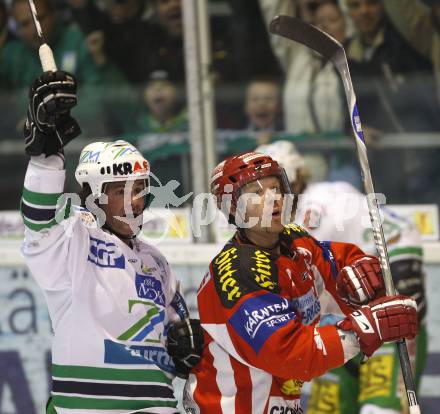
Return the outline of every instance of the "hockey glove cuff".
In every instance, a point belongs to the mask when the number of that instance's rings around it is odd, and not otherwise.
[[[203,335],[203,330],[198,319],[185,319],[172,325],[168,332],[167,349],[175,364],[176,370],[176,375],[182,378],[187,378],[191,370],[200,360],[202,355],[204,342]]]

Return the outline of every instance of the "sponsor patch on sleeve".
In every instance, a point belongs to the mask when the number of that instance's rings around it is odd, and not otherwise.
[[[187,317],[189,316],[189,312],[187,306],[183,297],[180,293],[177,290],[170,304],[173,308],[177,314],[182,320]]]
[[[312,287],[307,293],[301,296],[294,298],[292,302],[293,307],[296,311],[301,317],[301,323],[305,325],[310,325],[317,317],[320,313],[321,309],[319,298],[315,296]]]
[[[229,320],[230,324],[233,328],[252,348],[257,354],[267,340],[280,328],[284,326],[289,322],[297,318],[291,303],[285,298],[271,293],[267,293],[256,297],[250,298],[243,303],[241,305]]]

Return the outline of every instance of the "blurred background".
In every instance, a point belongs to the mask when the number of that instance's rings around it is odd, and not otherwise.
[[[291,140],[306,157],[311,181],[347,181],[362,190],[361,178],[341,79],[332,65],[310,50],[298,44],[269,35],[267,25],[276,14],[294,15],[328,32],[345,46],[357,98],[376,191],[384,194],[388,204],[398,205],[417,224],[424,241],[429,299],[428,328],[430,335],[430,354],[420,393],[426,413],[435,413],[440,400],[440,314],[437,304],[440,266],[438,207],[440,202],[440,0],[35,0],[43,30],[59,67],[76,75],[79,84],[78,105],[74,113],[84,132],[66,148],[68,176],[65,191],[77,192],[73,173],[82,147],[93,141],[123,139],[137,145],[148,160],[160,186],[173,181],[173,194],[143,230],[148,238],[160,236],[161,246],[182,282],[188,301],[195,312],[195,292],[205,268],[229,233],[224,223],[198,239],[191,233],[191,198],[186,194],[208,191],[208,170],[228,155],[253,150],[259,145],[281,140]],[[23,264],[18,248],[23,229],[18,211],[26,165],[22,135],[30,83],[42,72],[37,52],[38,43],[27,0],[0,0],[0,244],[0,414],[41,413],[50,388],[48,369],[50,362],[50,325],[44,301]],[[172,225],[164,225],[165,209],[180,206],[172,212]]]

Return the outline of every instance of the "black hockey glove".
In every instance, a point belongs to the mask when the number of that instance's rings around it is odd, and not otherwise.
[[[29,91],[29,105],[27,119],[24,127],[25,149],[27,154],[33,156],[43,154],[49,155],[58,153],[71,140],[81,133],[78,123],[70,115],[70,111],[77,103],[76,91],[77,87],[75,78],[67,72],[61,71],[51,72],[49,71],[42,74],[39,78],[35,80]]]
[[[425,286],[425,278],[422,260],[417,258],[402,258],[391,263],[390,266],[395,287],[398,293],[404,295],[409,296],[416,300],[417,306],[418,321],[420,323],[425,320],[427,312]]]
[[[185,319],[172,325],[168,332],[167,351],[172,358],[176,368],[176,375],[181,378],[187,379],[191,370],[200,360],[202,355],[204,342],[203,337],[203,330],[198,319]]]

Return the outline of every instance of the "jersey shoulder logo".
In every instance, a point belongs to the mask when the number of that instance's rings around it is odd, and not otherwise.
[[[255,282],[262,288],[271,291],[275,291],[277,287],[278,275],[278,270],[270,254],[264,250],[256,249],[250,257],[249,262],[249,268],[253,275]]]
[[[294,241],[300,239],[305,238],[309,238],[311,237],[308,231],[303,227],[299,225],[293,223],[291,224],[284,226],[284,230],[281,235],[281,241],[289,246],[291,246]]]
[[[218,292],[223,305],[230,308],[244,295],[245,291],[239,283],[240,272],[240,262],[238,256],[238,250],[236,246],[228,244],[214,259],[211,263],[214,280]]]
[[[224,306],[230,309],[242,297],[246,294],[254,291],[265,290],[275,293],[279,293],[280,289],[278,283],[278,270],[273,259],[268,252],[253,246],[249,246],[245,245],[237,246],[232,243],[228,243],[225,247],[214,259],[211,263],[212,275],[217,291]]]
[[[297,237],[310,236],[307,230],[303,227],[297,224],[293,223],[285,226],[284,229],[283,233],[294,237],[297,238]]]
[[[93,215],[93,214],[86,210],[81,210],[79,213],[79,217],[83,225],[88,228],[97,228],[97,223],[95,218]]]
[[[92,237],[90,237],[90,247],[88,256],[87,260],[91,262],[100,267],[106,268],[114,268],[125,269],[125,257],[116,245],[112,242],[106,242],[102,240]]]

